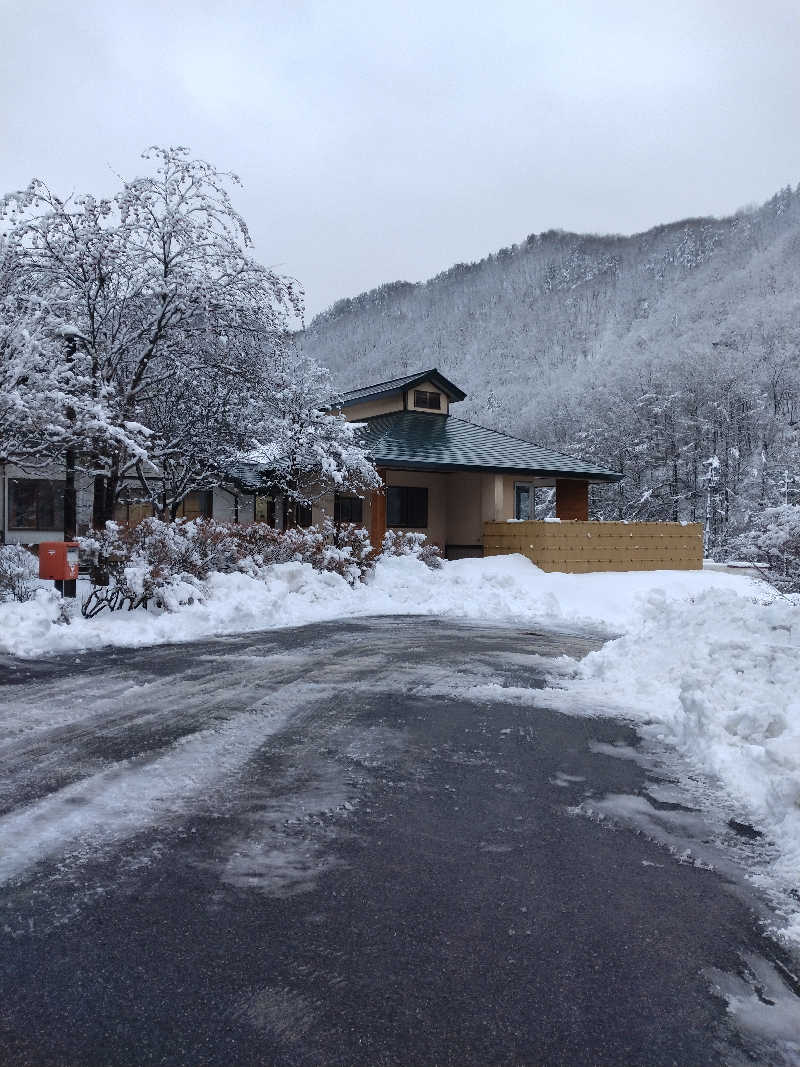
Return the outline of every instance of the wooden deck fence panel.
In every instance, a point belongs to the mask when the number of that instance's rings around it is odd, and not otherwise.
[[[701,569],[703,556],[703,525],[699,523],[640,522],[634,523],[587,521],[525,521],[521,522],[484,522],[484,556],[514,553],[522,553],[543,570],[582,573],[597,571],[615,571],[669,569]]]

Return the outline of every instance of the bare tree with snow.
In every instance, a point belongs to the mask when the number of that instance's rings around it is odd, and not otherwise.
[[[112,517],[115,501],[132,478],[161,514],[172,516],[187,493],[218,484],[244,451],[273,459],[275,481],[288,492],[300,492],[304,477],[369,478],[369,466],[344,421],[324,410],[331,400],[329,384],[312,360],[298,360],[291,352],[291,325],[302,316],[302,293],[297,283],[262,266],[251,256],[248,227],[232,205],[228,187],[239,179],[191,156],[185,148],[152,148],[145,156],[151,172],[127,182],[109,199],[88,195],[60,199],[42,180],[4,198],[0,218],[6,230],[6,258],[14,263],[7,299],[18,306],[35,297],[45,321],[34,344],[30,330],[12,321],[6,343],[39,360],[39,370],[27,378],[27,387],[38,391],[64,436],[73,425],[80,440],[84,463],[94,478],[93,524],[99,528]],[[44,359],[51,359],[54,374],[80,381],[79,404],[62,397],[58,405],[48,402]],[[39,427],[29,427],[28,442],[41,436]]]

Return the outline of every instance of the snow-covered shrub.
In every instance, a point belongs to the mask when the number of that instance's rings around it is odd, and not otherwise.
[[[309,563],[316,570],[338,573],[352,584],[362,579],[370,566],[373,555],[368,533],[364,528],[349,524],[337,525],[326,519],[321,525],[307,528],[294,528],[282,532],[262,523],[230,528],[231,536],[236,539],[239,550],[238,568],[253,573],[263,566],[292,561]]]
[[[152,517],[132,527],[110,521],[103,530],[81,540],[82,547],[94,556],[98,569],[109,578],[108,593],[94,592],[84,606],[85,613],[104,607],[114,610],[144,606],[156,598],[164,608],[173,608],[197,596],[202,582],[214,571],[231,571],[237,567],[239,549],[226,524],[202,519],[166,523]]]
[[[338,526],[326,519],[320,528],[324,543],[318,569],[338,573],[352,584],[363,579],[373,562],[374,553],[367,530],[354,524],[342,524]]]
[[[432,569],[440,567],[442,562],[438,546],[428,541],[424,534],[389,530],[384,536],[380,555],[384,557],[395,556],[411,556],[418,559]]]
[[[26,601],[32,598],[37,587],[38,569],[37,561],[30,551],[20,544],[0,545],[0,602],[9,600]]]
[[[353,525],[338,526],[327,520],[318,527],[289,529],[283,533],[261,522],[243,526],[206,519],[180,520],[169,523],[151,517],[133,527],[109,521],[105,529],[81,540],[82,548],[94,557],[98,571],[106,575],[109,585],[94,589],[82,610],[90,616],[101,610],[134,609],[154,601],[168,610],[201,595],[203,582],[213,573],[245,572],[257,577],[264,567],[285,562],[308,562],[315,570],[337,573],[353,585],[364,578],[372,563],[373,554],[367,530]]]
[[[733,551],[742,558],[765,565],[767,578],[779,589],[785,592],[800,592],[800,505],[786,504],[766,509],[753,518],[751,528],[733,543]]]
[[[113,522],[107,523],[105,529],[81,540],[82,547],[94,555],[102,568],[107,570],[111,577],[120,581],[126,568],[133,563],[145,563],[152,573],[154,581],[178,575],[187,575],[202,581],[213,571],[228,572],[235,569],[241,556],[241,550],[235,533],[236,527],[209,519],[177,520],[173,522],[164,522],[156,518],[149,518],[132,527]]]
[[[105,529],[81,540],[82,548],[93,556],[98,570],[107,576],[109,585],[95,587],[82,609],[86,616],[105,610],[134,609],[154,601],[167,611],[202,595],[204,581],[212,574],[240,571],[258,578],[265,568],[279,563],[302,562],[321,572],[336,573],[353,585],[364,579],[376,560],[367,529],[353,524],[335,524],[328,519],[317,526],[279,531],[264,523],[238,525],[207,519],[179,520],[169,523],[150,517],[134,527],[109,521]],[[441,566],[437,547],[427,542],[423,534],[388,532],[380,556],[414,556],[431,567]]]

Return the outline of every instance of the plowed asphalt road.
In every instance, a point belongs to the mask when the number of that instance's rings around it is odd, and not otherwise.
[[[56,658],[38,664],[0,662],[0,1065],[265,1065],[720,1064],[797,1062],[785,1021],[791,1017],[793,960],[762,935],[757,901],[739,879],[687,863],[633,826],[586,817],[586,802],[612,794],[650,799],[654,808],[683,808],[655,800],[669,773],[652,762],[622,757],[639,744],[634,731],[622,723],[467,697],[471,680],[540,686],[548,657],[581,655],[599,642],[587,636],[532,632],[431,619],[394,618],[325,624],[194,644]],[[743,1030],[719,989],[744,987],[752,1016]],[[786,984],[779,1004],[760,979],[766,969]]]

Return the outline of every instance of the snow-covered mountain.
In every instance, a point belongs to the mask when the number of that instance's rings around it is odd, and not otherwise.
[[[785,500],[796,498],[800,475],[795,427],[800,400],[800,190],[782,190],[762,206],[723,219],[700,218],[669,224],[629,237],[546,232],[471,264],[459,264],[424,283],[397,282],[340,302],[312,321],[303,338],[304,349],[332,370],[339,389],[435,366],[469,393],[458,414],[524,437],[588,455],[627,472],[622,487],[597,500],[602,512],[633,517],[704,518],[708,503],[717,541],[745,523],[752,508]]]

